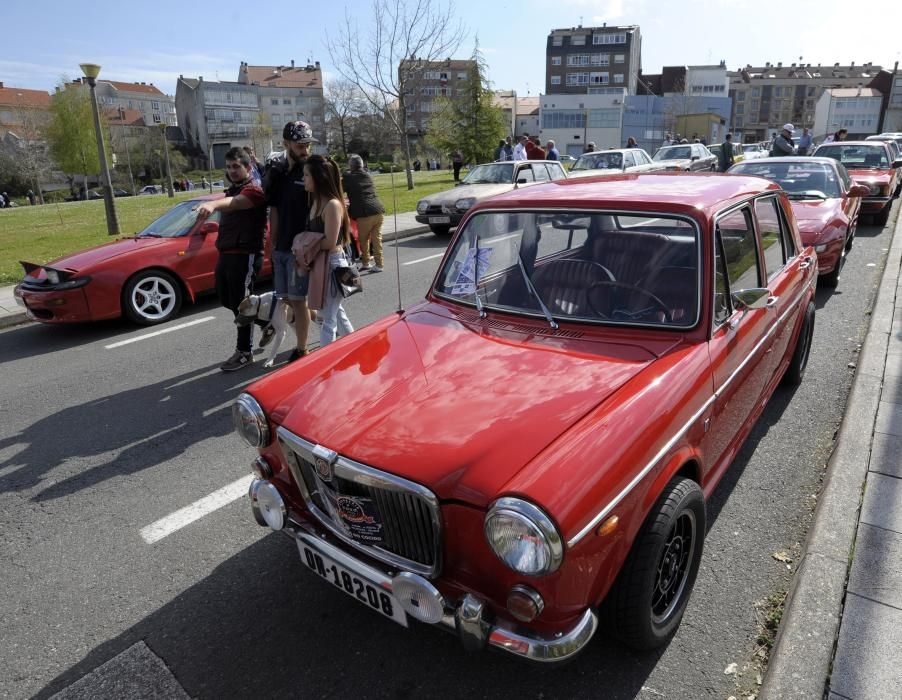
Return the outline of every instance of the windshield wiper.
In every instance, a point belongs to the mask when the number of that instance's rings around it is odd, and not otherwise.
[[[520,251],[518,249],[518,266],[523,276],[525,282],[529,291],[536,299],[543,313],[551,328],[555,330],[559,328],[559,326],[544,303],[534,286],[526,270],[520,255]]]
[[[802,192],[795,192],[787,193],[789,199],[807,199],[814,198],[824,200],[828,198],[825,194],[817,191],[806,191]]]
[[[143,232],[139,234],[138,233],[136,237],[162,237],[162,235],[154,232]]]

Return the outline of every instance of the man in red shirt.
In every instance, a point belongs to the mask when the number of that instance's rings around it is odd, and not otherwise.
[[[540,139],[536,136],[532,140],[533,146],[532,150],[528,149],[528,159],[539,160],[543,160],[547,157],[545,151],[540,144]]]
[[[216,245],[219,255],[215,272],[215,286],[221,304],[236,316],[239,304],[252,290],[253,282],[262,262],[266,221],[266,212],[263,190],[254,180],[250,157],[242,148],[234,147],[225,154],[227,176],[230,182],[225,198],[202,203],[196,208],[198,219],[205,219],[217,211],[221,215]],[[223,371],[234,371],[252,364],[251,344],[253,324],[238,327],[235,353],[219,367]]]

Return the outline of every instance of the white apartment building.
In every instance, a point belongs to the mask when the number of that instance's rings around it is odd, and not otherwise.
[[[540,95],[540,106],[539,115],[540,123],[539,134],[543,144],[553,139],[559,152],[577,157],[583,152],[587,143],[594,142],[599,150],[622,147],[621,139],[624,105],[627,94],[626,88],[612,88],[590,94],[554,94]]]
[[[883,96],[881,92],[873,88],[835,88],[824,90],[815,106],[813,131],[815,139],[819,141],[841,128],[847,128],[849,139],[861,138],[878,133]]]

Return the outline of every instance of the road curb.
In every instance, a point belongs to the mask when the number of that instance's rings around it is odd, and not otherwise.
[[[7,314],[0,316],[0,329],[11,327],[17,325],[23,324],[29,321],[24,310],[24,311]]]
[[[833,452],[827,464],[825,480],[799,566],[792,582],[783,615],[759,697],[763,700],[781,700],[785,698],[823,698],[829,676],[841,620],[846,586],[858,524],[862,495],[867,473],[894,308],[894,298],[902,256],[902,216],[898,216],[846,408]]]

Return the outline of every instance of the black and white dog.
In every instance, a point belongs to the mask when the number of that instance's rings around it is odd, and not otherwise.
[[[242,326],[256,323],[265,327],[270,326],[273,330],[268,340],[265,331],[260,346],[270,345],[269,355],[263,365],[268,368],[273,366],[275,358],[283,341],[289,334],[294,338],[294,330],[293,326],[294,314],[290,306],[285,303],[281,303],[273,291],[260,295],[252,294],[245,298],[239,305],[235,323]]]

